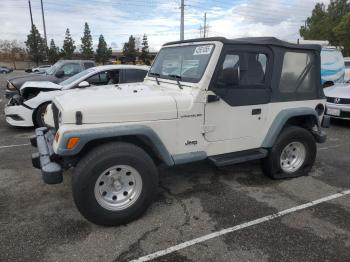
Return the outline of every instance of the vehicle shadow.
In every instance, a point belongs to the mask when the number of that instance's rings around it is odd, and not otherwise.
[[[331,118],[331,127],[332,125],[336,126],[343,127],[349,127],[350,129],[350,120],[341,119]]]

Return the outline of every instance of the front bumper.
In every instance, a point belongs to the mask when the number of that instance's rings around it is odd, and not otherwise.
[[[336,104],[327,102],[326,107],[326,115],[328,115],[333,118],[346,119],[350,119],[350,105],[340,104]],[[329,109],[334,110],[339,110],[339,115],[329,114],[328,111]]]
[[[46,184],[57,184],[63,182],[63,170],[59,162],[55,158],[56,156],[53,150],[52,146],[54,139],[54,131],[49,129],[45,127],[35,129],[35,135],[31,136],[30,141],[31,145],[39,151],[32,154],[32,163],[35,168],[41,169],[42,177]]]
[[[34,126],[33,121],[33,109],[23,106],[25,105],[15,104],[11,104],[11,99],[7,105],[6,105],[4,110],[5,114],[6,122],[11,125],[14,126],[29,127]]]

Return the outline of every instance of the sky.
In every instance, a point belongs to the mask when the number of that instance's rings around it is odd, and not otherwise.
[[[157,51],[165,43],[170,41],[179,40],[180,14],[180,0],[48,0],[43,0],[48,40],[54,39],[56,44],[61,47],[65,31],[68,27],[79,49],[85,21],[89,24],[93,39],[94,46],[97,46],[99,34],[103,34],[107,42],[115,51],[122,49],[123,45],[131,34],[141,38],[145,33],[148,37],[151,51]],[[299,29],[311,12],[317,2],[328,4],[330,0],[185,0],[185,39],[196,38],[200,36],[200,27],[203,23],[204,12],[207,12],[207,22],[209,26],[208,36],[221,36],[232,38],[251,36],[274,36],[284,40],[295,41],[299,38]],[[23,43],[31,28],[28,4],[28,0],[0,0],[0,39],[10,40],[15,39]],[[40,0],[31,0],[34,23],[38,28],[43,35],[43,26],[41,12]]]

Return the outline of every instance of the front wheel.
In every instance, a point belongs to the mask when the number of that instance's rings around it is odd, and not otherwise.
[[[45,124],[44,117],[48,103],[44,103],[37,108],[34,113],[34,126],[37,127],[43,127],[47,126]]]
[[[158,180],[158,173],[155,164],[148,154],[140,148],[132,144],[120,142],[106,144],[96,148],[89,153],[78,163],[73,176],[73,195],[75,203],[78,209],[85,218],[94,223],[105,226],[110,226],[128,223],[142,215],[151,203],[157,190]]]
[[[274,145],[270,150],[268,157],[263,160],[263,170],[265,174],[275,179],[296,177],[300,176],[307,175],[311,169],[315,161],[316,155],[316,142],[312,134],[306,129],[296,126],[289,126],[282,131]]]

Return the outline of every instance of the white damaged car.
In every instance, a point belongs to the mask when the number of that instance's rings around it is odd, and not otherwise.
[[[145,66],[125,65],[108,65],[90,68],[75,75],[58,84],[47,81],[37,81],[25,82],[20,89],[20,93],[13,96],[9,101],[5,107],[5,115],[7,123],[13,126],[31,127],[32,126],[40,127],[46,125],[43,118],[47,105],[50,104],[53,98],[58,95],[69,92],[74,89],[79,88],[87,88],[91,86],[96,86],[116,84],[127,83],[142,82],[150,67]]]

